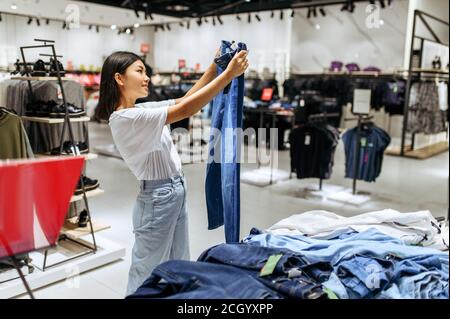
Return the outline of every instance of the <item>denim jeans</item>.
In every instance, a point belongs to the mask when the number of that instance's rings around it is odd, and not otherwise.
[[[129,274],[127,291],[127,295],[131,294],[148,278],[155,267],[165,261],[173,259],[189,259],[188,219],[186,208],[186,191],[184,178],[180,176],[164,180],[144,181],[140,181],[140,192],[136,201],[133,213],[133,225],[135,237],[135,241],[132,252],[132,262]]]
[[[233,266],[243,270],[271,289],[277,291],[286,298],[307,299],[311,299],[324,298],[325,296],[321,286],[307,274],[307,267],[311,266],[303,259],[301,255],[287,249],[259,247],[245,244],[223,244],[211,248],[201,254],[198,261]],[[263,277],[259,276],[261,271],[270,257],[270,256],[282,254],[281,259],[277,262],[272,274]]]
[[[239,160],[240,144],[235,132],[236,128],[242,128],[242,123],[244,88],[244,75],[232,80],[228,92],[227,89],[221,92],[214,98],[209,149],[209,156],[206,173],[205,189],[208,219],[208,229],[215,229],[225,224],[225,238],[227,243],[239,242],[240,226],[240,165]],[[239,43],[237,51],[231,49],[232,44],[226,41],[222,41],[221,49],[221,56],[216,60],[218,73],[222,73],[236,52],[247,49],[245,44]],[[219,131],[221,136],[216,136]]]
[[[334,271],[323,285],[332,290],[341,298],[440,298],[448,296],[448,281],[449,257],[448,253],[429,248],[405,245],[401,240],[392,238],[378,232],[374,228],[364,232],[351,235],[343,239],[327,240],[314,239],[299,235],[293,236],[286,236],[266,234],[258,234],[247,237],[244,242],[265,247],[278,247],[292,250],[301,254],[309,261],[313,263],[321,262],[330,264]],[[375,289],[369,286],[370,277],[379,281],[381,289]],[[386,257],[393,262],[387,261]]]
[[[164,263],[155,268],[152,274],[135,293],[126,298],[143,298],[150,299],[154,298],[179,299],[278,299],[283,297],[276,292],[270,289],[250,275],[238,268],[226,265],[222,265],[202,262],[196,262],[176,260],[172,260]]]

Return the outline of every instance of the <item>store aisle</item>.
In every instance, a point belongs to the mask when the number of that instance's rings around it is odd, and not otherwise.
[[[383,172],[375,185],[358,181],[358,189],[371,192],[372,200],[364,205],[356,206],[336,202],[306,199],[301,189],[310,184],[318,184],[317,179],[299,180],[293,179],[263,188],[242,184],[241,189],[241,236],[246,236],[252,227],[265,228],[290,215],[311,210],[323,209],[335,212],[345,217],[385,208],[392,208],[403,212],[430,209],[434,216],[443,216],[447,210],[449,157],[448,152],[424,161],[386,156],[383,165]],[[89,200],[93,219],[110,225],[111,229],[98,233],[103,237],[123,245],[127,252],[125,259],[83,274],[77,278],[58,283],[35,292],[37,298],[124,298],[133,239],[131,217],[133,204],[138,190],[138,183],[123,161],[115,158],[100,156],[88,165],[87,176],[98,179],[106,194]],[[223,228],[208,232],[204,190],[205,164],[190,164],[183,167],[187,180],[189,223],[191,256],[194,260],[207,248],[224,241]],[[335,164],[331,180],[325,181],[324,185],[338,185],[351,187],[352,180],[344,179],[344,155],[342,141],[336,152]],[[90,122],[90,133],[91,147],[112,143],[108,126]],[[289,170],[289,152],[279,152],[279,169]],[[242,171],[253,169],[255,165],[245,164]],[[400,197],[395,190],[402,190]]]

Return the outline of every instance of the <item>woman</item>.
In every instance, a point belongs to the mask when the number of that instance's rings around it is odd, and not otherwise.
[[[102,68],[99,103],[96,112],[97,118],[108,120],[114,141],[125,162],[140,182],[140,191],[133,212],[133,224],[135,241],[132,252],[132,261],[128,280],[127,295],[132,294],[148,277],[157,265],[170,259],[189,259],[188,226],[186,208],[186,191],[184,178],[181,169],[181,163],[178,153],[173,144],[167,125],[192,116],[208,103],[235,78],[244,73],[248,66],[247,51],[240,51],[232,60],[225,71],[218,76],[215,64],[211,65],[202,77],[184,97],[174,100],[134,104],[138,98],[147,97],[149,78],[146,74],[145,65],[139,56],[129,52],[115,52],[106,59]]]

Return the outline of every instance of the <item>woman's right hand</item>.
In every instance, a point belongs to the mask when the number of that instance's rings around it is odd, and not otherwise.
[[[226,71],[227,71],[231,74],[233,78],[237,77],[243,74],[248,67],[249,65],[247,57],[248,53],[247,51],[243,50],[242,50],[235,55],[228,65]]]

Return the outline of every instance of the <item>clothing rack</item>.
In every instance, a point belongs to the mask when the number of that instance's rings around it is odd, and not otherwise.
[[[423,24],[433,37],[436,43],[448,46],[448,43],[443,43],[425,19],[428,18],[448,27],[450,22],[441,19],[419,10],[415,10],[414,13],[413,24],[413,28],[410,40],[411,40],[409,63],[407,75],[406,96],[404,106],[404,113],[402,133],[401,141],[400,154],[401,156],[405,156],[406,137],[408,122],[408,113],[411,89],[413,80],[413,78],[418,76],[420,80],[424,76],[426,77],[431,75],[435,78],[442,77],[448,81],[448,73],[441,70],[433,70],[415,69],[413,66],[413,56],[415,40],[418,39],[421,41],[421,53],[423,50],[423,44],[426,39],[417,35],[417,23],[419,18]],[[412,149],[414,148],[415,136],[413,133],[412,140]]]
[[[92,246],[86,244],[70,237],[64,234],[60,235],[59,240],[69,240],[90,250],[85,254],[75,256],[56,263],[51,265],[47,265],[48,249],[44,252],[43,272],[50,267],[52,267],[91,253],[95,253],[98,249],[95,236],[88,202],[83,178],[84,174],[82,173],[80,177],[80,183],[82,190],[82,198],[84,202],[88,217],[88,221],[93,242]],[[55,62],[56,70],[56,74],[58,85],[60,86],[63,103],[65,110],[62,132],[60,139],[60,153],[63,153],[64,136],[67,128],[69,133],[69,137],[72,145],[76,145],[75,142],[68,110],[66,96],[61,75],[63,71],[59,69],[59,64]],[[53,40],[34,39],[34,41],[43,43],[43,44],[28,46],[24,46],[20,47],[22,61],[21,65],[27,66],[30,65],[26,60],[25,55],[25,50],[50,48],[52,53],[51,55],[46,55],[52,57],[56,61],[58,56],[56,53],[55,46]],[[33,90],[31,80],[27,79],[30,97],[30,101],[34,100]],[[25,73],[27,78],[31,77],[29,68],[25,66]],[[73,156],[78,156],[78,152],[74,150]]]

